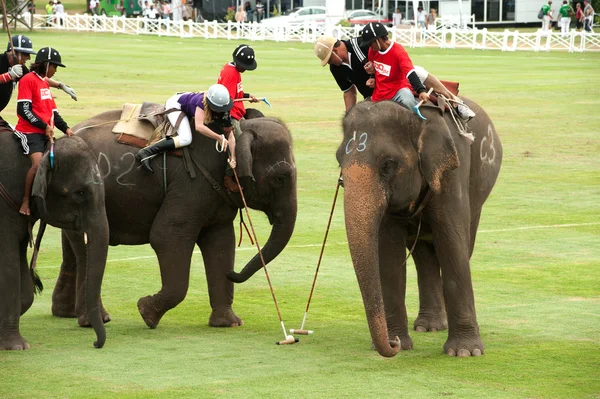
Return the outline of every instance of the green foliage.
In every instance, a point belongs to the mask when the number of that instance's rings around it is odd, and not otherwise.
[[[17,398],[475,398],[597,399],[600,388],[597,368],[600,363],[598,311],[600,304],[600,137],[600,75],[594,72],[600,62],[600,53],[541,53],[424,49],[407,49],[415,64],[422,65],[442,79],[460,81],[461,93],[476,100],[491,116],[505,148],[501,175],[484,208],[471,266],[478,318],[486,351],[482,358],[452,359],[441,353],[448,332],[411,333],[415,348],[385,360],[371,350],[371,340],[346,241],[342,191],[338,200],[305,328],[316,331],[293,346],[274,346],[283,334],[263,272],[235,288],[234,310],[246,323],[238,329],[215,329],[207,326],[210,309],[201,255],[197,249],[192,258],[188,298],[166,314],[156,330],[148,329],[136,310],[137,299],[160,290],[160,273],[151,246],[110,247],[102,293],[103,303],[112,316],[104,349],[93,349],[93,330],[78,328],[76,320],[50,317],[51,296],[60,265],[60,233],[48,228],[37,264],[46,289],[20,321],[21,331],[33,348],[21,353],[0,351],[0,397]],[[262,103],[254,105],[268,115],[280,117],[292,131],[298,176],[298,220],[290,245],[268,268],[286,328],[300,327],[339,173],[335,152],[341,141],[342,94],[327,69],[321,67],[310,43],[254,42],[259,68],[243,75],[244,90],[258,96],[266,96],[273,105],[272,111]],[[80,101],[74,102],[62,91],[53,90],[61,114],[71,126],[100,112],[121,107],[122,103],[163,102],[175,92],[207,90],[239,42],[234,41],[36,31],[29,34],[37,48],[49,45],[59,49],[68,68],[59,69],[55,78],[74,87]],[[411,324],[419,311],[415,266],[408,262],[407,310]],[[251,212],[260,243],[264,243],[270,230],[267,219],[261,212]],[[255,252],[246,239],[236,254],[236,270],[240,270]],[[15,124],[16,95],[1,116]],[[564,90],[566,81],[578,90]],[[173,58],[172,53],[186,54],[185,58]],[[156,52],[155,48],[170,48],[170,52]],[[148,65],[170,65],[151,69]],[[189,65],[195,65],[192,79]]]
[[[228,7],[227,10],[225,17],[224,16],[225,21],[235,21],[235,7]]]

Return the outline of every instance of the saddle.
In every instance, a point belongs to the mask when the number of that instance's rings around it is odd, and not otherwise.
[[[166,115],[176,110],[165,110],[164,105],[150,102],[145,102],[141,104],[124,103],[119,122],[115,125],[112,131],[116,136],[117,142],[139,148],[143,148],[165,137],[173,136],[177,136],[177,129],[171,124]],[[171,155],[181,156],[181,149],[169,152]],[[181,119],[186,116],[182,113],[176,125],[178,125]]]

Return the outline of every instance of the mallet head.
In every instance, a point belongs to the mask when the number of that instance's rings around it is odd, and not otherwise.
[[[287,335],[285,340],[283,340],[275,343],[278,345],[286,345],[293,344],[299,342],[299,338],[295,338],[291,335]]]
[[[294,329],[290,329],[290,333],[292,334],[305,335],[309,335],[313,334],[313,332],[312,330]]]

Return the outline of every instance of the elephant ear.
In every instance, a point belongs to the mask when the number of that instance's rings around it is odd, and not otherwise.
[[[45,200],[47,194],[47,190],[48,184],[52,174],[50,167],[49,157],[48,154],[45,154],[40,162],[35,178],[32,190],[32,196],[40,197],[40,198]]]
[[[251,129],[245,128],[240,136],[236,141],[237,164],[236,171],[239,178],[245,177],[254,180],[253,171],[253,155],[256,137],[256,133]]]
[[[426,179],[431,189],[438,195],[441,191],[441,179],[444,172],[456,169],[460,166],[457,150],[454,141],[448,128],[444,121],[435,125],[440,128],[433,128],[433,124],[427,123],[421,132],[418,142],[418,151],[419,155],[421,172]]]

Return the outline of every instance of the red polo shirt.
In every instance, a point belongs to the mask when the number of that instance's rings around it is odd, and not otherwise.
[[[32,103],[31,109],[34,114],[47,124],[51,123],[53,113],[57,108],[49,87],[47,81],[35,72],[30,72],[20,80],[18,88],[18,97],[17,102],[28,101]],[[32,125],[25,119],[18,115],[18,122],[14,130],[25,134],[38,133],[45,134],[44,130]]]

